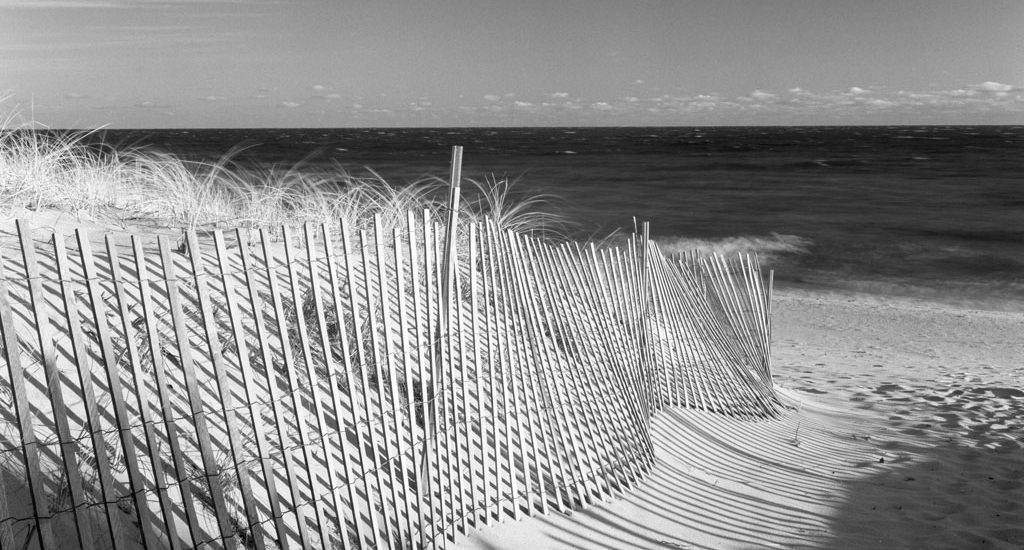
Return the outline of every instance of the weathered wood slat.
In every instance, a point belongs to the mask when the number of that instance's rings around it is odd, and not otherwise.
[[[360,546],[373,542],[379,528],[377,514],[372,505],[372,489],[367,474],[360,475],[365,494],[366,514],[370,522],[370,532],[366,531],[361,517],[356,484],[356,476],[354,466],[348,459],[347,443],[348,439],[348,428],[342,423],[347,421],[355,435],[357,464],[365,467],[369,463],[362,440],[357,393],[352,377],[353,366],[351,358],[351,347],[349,341],[349,332],[346,321],[347,314],[351,314],[353,319],[358,319],[355,313],[346,310],[341,298],[341,283],[338,279],[338,269],[335,263],[337,251],[331,240],[331,233],[326,224],[320,226],[324,244],[328,277],[337,325],[343,363],[340,368],[335,367],[334,378],[340,370],[345,386],[349,412],[344,419],[341,411],[345,408],[341,401],[341,392],[336,388],[337,380],[333,380],[335,400],[334,404],[339,433],[340,452],[343,456],[343,468],[345,473],[347,490],[357,539]]]
[[[583,268],[587,258],[577,250],[573,257],[567,246],[562,246],[553,252],[554,259],[553,272],[559,274],[566,282],[566,295],[575,298],[581,314],[574,318],[578,332],[589,335],[589,342],[581,347],[590,359],[591,369],[606,391],[583,391],[592,402],[591,409],[599,424],[597,431],[598,460],[601,465],[606,484],[605,492],[609,496],[622,491],[628,483],[630,464],[624,451],[627,445],[628,416],[622,412],[623,405],[630,400],[614,374],[621,371],[616,352],[610,344],[615,340],[608,331],[611,326],[607,304],[598,294],[599,282],[593,276],[593,272]]]
[[[384,240],[386,236],[382,228],[380,215],[374,215],[373,233],[376,262],[376,305],[371,309],[371,340],[374,350],[382,349],[383,355],[375,358],[376,371],[380,385],[387,383],[388,392],[378,391],[378,402],[380,406],[389,476],[395,508],[395,532],[398,536],[397,545],[404,546],[408,543],[413,531],[410,521],[412,517],[410,491],[406,473],[402,471],[401,441],[402,409],[399,401],[397,355],[395,348],[391,301]],[[387,416],[384,407],[386,399],[390,402],[391,420],[390,426],[384,420]],[[381,325],[377,324],[375,315],[372,311],[378,305],[381,313]],[[367,299],[373,292],[367,276]],[[407,534],[403,533],[402,516],[405,516]],[[375,338],[383,333],[383,348]],[[393,242],[396,249],[399,243]],[[396,445],[391,446],[392,439]],[[386,379],[381,373],[386,373]]]
[[[227,249],[222,231],[214,232],[214,241],[219,278],[223,288],[230,326],[231,337],[235,344],[242,377],[242,388],[247,406],[245,412],[253,431],[253,436],[256,447],[254,454],[260,465],[263,484],[270,511],[270,519],[274,525],[274,537],[281,546],[287,535],[276,484],[274,468],[267,436],[268,429],[258,409],[257,382],[251,364],[243,320],[236,293],[237,281],[230,269]],[[257,514],[247,518],[257,540],[257,547],[261,549],[266,546],[263,540],[266,529]],[[236,231],[236,238],[241,253],[246,253],[241,231]],[[248,477],[248,468],[241,469],[236,455],[236,470],[239,477]],[[239,480],[243,484],[243,498],[247,489],[251,500],[250,482]],[[240,274],[248,283],[249,278],[245,264],[242,260],[243,270]],[[224,403],[224,415],[233,415],[230,404]],[[221,392],[230,394],[230,389],[222,384]],[[253,310],[256,317],[261,316],[261,311]],[[233,447],[238,437],[237,432],[232,441]]]
[[[507,500],[510,506],[509,514],[516,520],[519,516],[517,470],[514,455],[515,446],[513,441],[512,418],[517,418],[510,397],[509,386],[511,382],[507,323],[503,323],[505,312],[497,276],[497,251],[491,238],[494,222],[487,219],[480,234],[481,244],[486,264],[483,281],[483,288],[486,322],[484,331],[489,337],[488,343],[491,408],[494,416],[495,466],[495,484],[497,494],[493,518],[499,522],[503,517],[502,501]],[[502,485],[503,480],[508,488],[508,497],[504,496]],[[504,438],[500,441],[498,431],[499,419]],[[499,393],[501,404],[501,415],[497,414]],[[499,450],[504,443],[505,452],[503,458]],[[500,384],[501,392],[495,390],[495,383]],[[504,458],[504,469],[500,462]]]
[[[140,287],[140,296],[147,337],[147,343],[153,364],[153,371],[156,381],[156,390],[161,420],[170,450],[173,471],[186,517],[190,547],[195,547],[201,534],[193,495],[192,480],[187,477],[181,445],[175,420],[175,409],[170,392],[170,383],[166,370],[164,350],[160,341],[157,322],[161,315],[156,311],[150,283],[150,276],[143,245],[141,239],[133,238],[132,243],[136,269]],[[175,523],[173,510],[164,508],[164,518],[169,530],[167,535],[172,545],[177,545],[178,532],[170,529]],[[151,448],[161,448],[154,425],[147,432],[147,440]],[[162,475],[157,478],[159,483],[163,482]],[[154,472],[163,469],[160,465]],[[156,461],[163,462],[157,456]]]
[[[546,511],[546,500],[543,494],[543,476],[537,450],[537,439],[532,418],[526,409],[527,399],[525,395],[525,372],[530,366],[524,350],[525,343],[522,337],[523,333],[517,321],[518,306],[514,290],[514,282],[509,265],[510,257],[507,245],[500,230],[495,224],[488,228],[488,238],[493,255],[497,262],[499,285],[501,289],[498,293],[503,313],[502,337],[505,343],[503,360],[509,388],[507,409],[511,407],[511,414],[516,423],[517,446],[522,461],[522,496],[524,501],[522,509],[517,499],[513,500],[513,519],[518,520],[521,514],[532,515],[537,505]],[[514,473],[509,479],[513,484],[517,483],[517,477]],[[514,463],[514,455],[510,449],[510,463]],[[537,489],[533,489],[535,477]]]
[[[529,240],[524,237],[511,235],[517,242],[521,268],[524,278],[533,282],[533,298],[528,305],[528,312],[540,354],[540,361],[546,368],[539,369],[543,399],[548,403],[552,427],[553,437],[557,437],[557,441],[553,441],[554,446],[562,452],[555,455],[561,467],[562,484],[566,496],[559,500],[562,504],[562,510],[575,508],[583,505],[586,499],[584,495],[584,480],[577,477],[583,470],[581,453],[576,449],[569,427],[571,412],[562,401],[553,373],[549,374],[550,369],[559,372],[558,382],[565,381],[565,366],[561,363],[559,355],[549,345],[552,339],[557,338],[552,320],[547,315],[548,304],[545,299],[544,288],[548,283],[536,269],[537,262],[531,250]]]
[[[45,480],[40,470],[39,443],[35,436],[30,403],[26,389],[26,372],[21,360],[22,347],[14,322],[4,258],[0,254],[0,325],[3,331],[5,353],[8,365],[15,417],[17,424],[34,519],[33,529],[39,533],[42,550],[58,548],[53,531],[51,512],[45,489]],[[19,219],[19,234],[22,224]]]
[[[76,230],[76,238],[80,253],[90,301],[103,364],[103,371],[114,410],[115,428],[123,445],[124,455],[129,454],[134,446],[130,432],[131,423],[125,401],[125,392],[121,382],[120,368],[113,349],[111,331],[94,258],[88,236],[82,230]],[[83,394],[95,454],[103,504],[105,508],[113,548],[124,547],[127,543],[123,540],[126,535],[117,501],[113,475],[107,453],[100,413],[95,396],[91,371],[83,372],[81,378]]]
[[[410,478],[405,485],[407,490],[406,499],[409,533],[408,537],[410,544],[423,541],[423,529],[426,521],[423,485],[423,481],[416,463],[416,414],[414,389],[416,382],[412,367],[409,363],[410,357],[418,357],[410,339],[410,332],[418,333],[418,326],[409,326],[416,323],[415,311],[410,318],[408,299],[406,292],[406,277],[402,249],[403,240],[399,228],[395,227],[392,232],[393,252],[393,260],[395,267],[395,276],[398,304],[398,328],[401,350],[397,358],[401,366],[401,373],[404,380],[404,400],[407,407],[406,421],[404,426],[408,429],[396,431],[400,438],[399,449],[399,464],[405,464],[404,459],[408,455],[408,466],[403,466],[402,471],[403,478]],[[411,256],[410,263],[415,262],[415,255],[412,251],[414,246],[410,224],[408,244]],[[408,436],[408,448],[402,449],[402,440]],[[412,491],[412,497],[407,493]]]
[[[409,422],[412,435],[412,461],[416,474],[419,522],[419,545],[428,546],[434,538],[435,509],[432,477],[436,467],[433,463],[430,443],[433,437],[429,411],[429,355],[430,345],[429,304],[420,274],[421,256],[419,252],[417,225],[414,212],[407,213],[406,225],[408,238],[408,257],[411,286],[413,335],[415,343],[415,368],[408,369],[410,395],[415,395],[415,387],[419,389],[420,444],[423,449],[417,450],[415,423]],[[422,257],[424,278],[430,271],[425,251]],[[410,398],[410,415],[416,418],[415,402]],[[422,219],[424,231],[428,225],[428,217],[425,213]],[[413,369],[419,386],[413,387]],[[421,465],[416,464],[417,456],[421,456]]]
[[[184,374],[187,399],[195,432],[208,492],[213,503],[213,511],[217,520],[220,539],[226,548],[233,549],[236,543],[220,479],[221,471],[215,460],[213,447],[209,433],[207,414],[199,386],[195,363],[192,356],[192,347],[184,312],[176,267],[166,237],[158,241],[163,266],[168,295],[168,303],[180,366]],[[199,282],[193,277],[190,282],[198,286]],[[192,250],[192,255],[200,254],[199,250]]]
[[[283,233],[287,281],[297,328],[295,335],[300,347],[301,360],[308,383],[305,387],[311,394],[309,399],[313,408],[314,433],[318,436],[324,461],[330,469],[329,453],[323,429],[324,424],[321,403],[304,311],[304,301],[300,286],[299,275],[299,265],[303,262],[296,256],[293,231],[289,226],[283,226]],[[315,483],[318,478],[314,470],[318,467],[313,447],[314,444],[307,433],[308,411],[303,405],[303,385],[297,375],[292,356],[285,359],[290,381],[290,390],[296,427],[304,455],[310,492],[309,499],[313,504],[316,516],[319,535],[323,548],[327,548],[332,544],[329,528],[331,526],[322,494],[322,484]],[[289,331],[282,316],[278,316],[282,337],[285,338]],[[329,492],[333,479],[332,471],[328,470],[326,487]],[[335,521],[336,532],[341,533],[341,521]],[[283,344],[285,350],[290,351],[290,344]]]
[[[342,488],[348,484],[351,480],[336,481],[335,462],[332,456],[324,407],[324,397],[321,392],[319,373],[315,370],[315,358],[310,354],[307,358],[307,372],[326,471],[326,489],[330,495],[335,518],[335,527],[344,549],[348,550],[351,546],[345,513],[346,508],[356,518],[354,507],[346,506],[342,498]],[[337,368],[331,353],[331,347],[328,335],[318,271],[318,258],[315,235],[312,224],[306,223],[304,229],[307,273],[313,310],[317,323],[320,342],[321,357],[325,371],[328,391],[327,402],[332,407],[338,403],[336,396],[337,391],[334,374]],[[305,302],[300,303],[297,295],[295,299],[300,334],[307,334]],[[337,444],[341,453],[343,464],[347,459],[344,453],[344,442],[340,412],[336,407],[334,412],[338,424],[337,437]],[[321,525],[321,529],[325,529],[326,525]]]
[[[553,405],[544,397],[540,347],[539,334],[534,323],[535,319],[530,313],[531,288],[523,270],[521,253],[514,235],[506,231],[503,236],[510,256],[510,272],[518,308],[515,318],[523,321],[516,334],[527,335],[528,341],[529,364],[525,364],[524,378],[529,403],[533,404],[538,425],[539,437],[545,465],[545,470],[550,477],[552,494],[549,494],[543,471],[538,471],[538,490],[541,500],[542,514],[546,514],[550,495],[557,510],[563,510],[563,484],[567,477],[556,455],[557,449],[552,448],[554,435],[547,409]],[[528,404],[526,408],[528,417],[530,409]]]
[[[538,251],[542,253],[541,268],[546,270],[545,276],[551,283],[546,285],[551,312],[561,312],[563,330],[573,337],[572,345],[574,353],[581,354],[568,370],[572,382],[568,388],[570,400],[580,403],[581,414],[577,415],[575,435],[581,439],[577,443],[585,458],[587,470],[584,474],[592,489],[587,493],[588,505],[612,495],[607,478],[607,455],[612,449],[612,443],[606,438],[611,432],[605,412],[593,402],[597,396],[606,394],[608,389],[597,374],[602,368],[602,359],[592,354],[598,345],[582,325],[588,312],[572,282],[573,272],[559,262],[558,250],[553,247],[544,246]],[[555,309],[553,305],[558,299],[574,307],[560,307]],[[575,342],[576,337],[586,338],[586,342]]]
[[[389,514],[384,473],[381,467],[381,452],[374,419],[372,394],[368,369],[369,365],[368,356],[364,348],[364,341],[360,318],[363,307],[372,315],[367,296],[360,297],[357,271],[361,265],[355,261],[351,245],[353,236],[351,226],[343,219],[342,226],[342,256],[345,260],[345,266],[348,295],[348,308],[351,313],[353,321],[352,328],[360,377],[361,410],[363,417],[360,423],[364,423],[369,433],[369,441],[362,440],[361,431],[357,425],[357,441],[360,449],[366,449],[366,442],[369,446],[368,461],[362,464],[360,476],[363,478],[368,500],[371,504],[371,518],[374,522],[374,542],[390,536]],[[370,482],[371,474],[376,482],[376,491],[372,491]],[[364,262],[361,276],[364,281],[368,277]],[[360,242],[359,259],[365,253]],[[377,525],[377,514],[381,517],[382,525]],[[375,492],[377,497],[374,501],[371,495]],[[372,510],[378,506],[377,511]],[[358,407],[354,402],[353,407]]]
[[[282,302],[276,281],[276,270],[268,232],[262,228],[259,233],[260,249],[263,259],[263,271],[266,277],[272,313],[273,327],[269,330],[264,320],[264,302],[259,292],[255,278],[255,266],[250,265],[251,257],[240,232],[239,243],[244,269],[247,275],[248,296],[253,308],[258,337],[261,343],[261,358],[264,370],[264,380],[267,386],[276,427],[278,447],[283,457],[289,489],[289,497],[298,532],[299,543],[304,550],[310,550],[312,542],[308,528],[308,521],[305,511],[306,503],[302,495],[294,447],[288,433],[289,425],[286,401],[292,405],[292,418],[300,439],[300,445],[308,466],[308,447],[305,443],[305,435],[298,425],[297,384],[287,331],[284,320]],[[283,394],[278,379],[279,363],[275,362],[270,346],[273,333],[277,334],[282,359],[280,363],[285,375],[285,386]],[[310,470],[306,466],[304,477],[311,488]]]
[[[18,229],[29,286],[29,296],[36,336],[40,351],[46,386],[59,444],[64,476],[69,490],[78,543],[82,548],[95,543],[92,527],[86,506],[78,460],[78,444],[69,431],[68,413],[64,401],[64,386],[59,368],[56,363],[56,352],[49,311],[43,292],[40,273],[30,227],[19,219]],[[66,254],[61,262],[62,241],[59,236],[54,236],[54,246],[60,268],[66,269]],[[74,311],[66,310],[65,314],[69,324],[76,323]]]
[[[125,388],[127,399],[131,401],[133,394],[145,432],[147,423],[152,428],[146,382],[137,345],[138,338],[130,317],[131,307],[120,260],[113,236],[108,234],[106,238],[106,248],[122,332],[124,336],[127,361],[130,366],[134,388]],[[159,537],[153,522],[148,519],[149,506],[146,500],[144,479],[136,453],[135,439],[130,430],[120,432],[129,478],[129,485],[143,537],[142,541],[144,548],[157,548]],[[161,509],[170,505],[165,486],[162,479],[156,485]],[[80,339],[80,329],[75,322],[70,331],[73,342]],[[68,310],[77,310],[70,287],[63,290],[72,300]],[[162,478],[162,465],[154,467],[152,458],[149,463],[155,476],[159,472]],[[63,284],[67,285],[70,274],[62,270],[60,277]],[[174,524],[173,520],[168,521],[164,513],[165,532],[170,530]],[[78,344],[73,344],[76,357],[85,358]],[[79,362],[79,377],[91,370]],[[157,455],[155,447],[146,447],[146,454],[151,457]],[[177,539],[172,536],[171,546],[176,549]],[[61,253],[61,249],[58,253],[58,264]]]

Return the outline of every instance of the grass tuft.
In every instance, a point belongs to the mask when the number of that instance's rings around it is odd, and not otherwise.
[[[404,228],[407,211],[428,211],[438,220],[445,219],[447,207],[447,183],[439,178],[427,178],[401,186],[393,186],[373,170],[357,177],[340,166],[313,167],[300,164],[290,167],[244,165],[235,160],[243,149],[237,147],[214,162],[190,161],[171,154],[137,147],[120,148],[89,143],[92,132],[35,130],[35,125],[11,125],[10,118],[0,122],[0,216],[8,216],[16,210],[58,210],[96,219],[124,222],[136,219],[150,219],[187,230],[217,227],[263,227],[347,220],[355,230],[371,228],[375,214],[381,217],[383,229]],[[489,216],[504,229],[550,237],[565,237],[569,226],[566,218],[551,211],[555,197],[520,193],[509,179],[488,178],[481,182],[468,179],[471,195],[459,214],[473,221]]]

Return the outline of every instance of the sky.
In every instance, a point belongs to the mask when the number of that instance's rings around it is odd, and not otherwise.
[[[0,0],[0,115],[57,128],[344,127],[407,126],[631,126],[923,124],[1024,124],[1024,0],[131,0]]]

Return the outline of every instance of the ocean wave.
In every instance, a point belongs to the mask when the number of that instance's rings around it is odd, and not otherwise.
[[[665,254],[681,254],[695,251],[699,254],[719,253],[724,255],[756,253],[761,261],[771,263],[786,255],[797,255],[808,254],[814,242],[810,239],[796,235],[779,234],[774,232],[767,236],[735,236],[716,239],[701,239],[682,236],[658,237],[654,239]]]

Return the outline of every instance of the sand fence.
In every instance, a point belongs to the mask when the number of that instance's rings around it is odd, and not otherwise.
[[[18,222],[18,244],[0,257],[0,545],[4,548],[393,548],[444,547],[459,533],[491,522],[589,506],[626,491],[649,472],[654,460],[649,421],[662,407],[683,406],[752,419],[771,417],[779,410],[769,365],[770,289],[754,257],[665,257],[644,231],[615,247],[549,242],[503,231],[492,222],[441,224],[424,214],[409,213],[405,224],[385,232],[379,218],[369,227],[314,225],[279,230],[190,232],[180,241],[131,235],[43,232]]]

